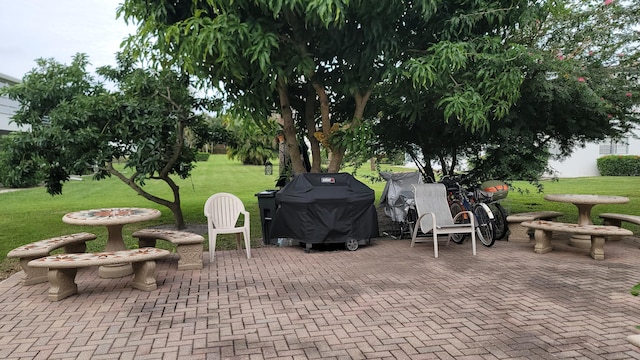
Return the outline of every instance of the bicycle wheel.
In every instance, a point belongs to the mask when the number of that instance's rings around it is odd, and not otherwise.
[[[451,203],[450,208],[451,213],[454,218],[458,213],[459,213],[464,210],[464,208],[460,202],[456,201],[455,201]],[[454,243],[461,244],[465,239],[465,234],[451,234],[451,239]],[[469,219],[465,216],[461,216],[460,218],[455,221],[459,223],[468,222],[469,222]]]
[[[508,230],[507,222],[506,217],[506,210],[497,202],[487,204],[493,213],[494,217],[494,240],[501,240],[506,234]]]
[[[473,212],[476,218],[476,232],[480,241],[481,241],[483,245],[489,247],[493,245],[495,241],[493,233],[493,222],[490,218],[486,210],[480,204],[476,204],[473,208]]]

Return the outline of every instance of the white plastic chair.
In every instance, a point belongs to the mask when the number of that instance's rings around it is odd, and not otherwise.
[[[238,250],[242,249],[240,236],[243,235],[246,250],[247,258],[251,258],[250,241],[250,213],[246,211],[243,202],[236,196],[229,193],[216,193],[208,198],[204,207],[204,213],[207,218],[209,241],[209,250],[210,262],[213,262],[215,251],[216,239],[218,234],[236,234],[236,238]],[[236,225],[241,214],[244,215],[243,225],[238,227]]]
[[[447,244],[448,244],[452,234],[465,233],[471,234],[473,255],[476,255],[475,217],[471,211],[464,211],[457,214],[455,218],[451,215],[446,196],[447,196],[445,185],[438,183],[431,183],[427,184],[413,184],[416,209],[418,216],[412,235],[411,248],[417,242],[424,242],[429,240],[416,239],[419,229],[425,234],[433,232],[434,253],[436,259],[438,256],[438,234],[447,234]],[[466,215],[470,219],[470,223],[456,223],[457,218]]]

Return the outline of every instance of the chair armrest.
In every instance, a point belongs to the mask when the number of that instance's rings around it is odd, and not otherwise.
[[[432,223],[434,228],[437,226],[435,213],[431,212],[426,212],[420,215],[419,216],[416,221],[416,229],[419,224],[421,229],[421,227],[420,223],[422,218],[427,215],[430,215],[432,218]],[[424,234],[424,229],[423,232]]]
[[[471,224],[475,227],[475,223],[476,223],[475,219],[475,215],[470,211],[460,211],[453,219],[454,224],[456,221],[460,216],[467,215],[467,216],[470,220]]]

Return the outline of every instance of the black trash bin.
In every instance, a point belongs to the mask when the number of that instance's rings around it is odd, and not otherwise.
[[[276,194],[279,190],[265,190],[255,194],[258,198],[258,203],[260,211],[261,223],[263,242],[264,245],[268,245],[275,244],[276,239],[272,242],[269,234],[270,234],[273,219],[274,219],[277,208],[276,199]]]

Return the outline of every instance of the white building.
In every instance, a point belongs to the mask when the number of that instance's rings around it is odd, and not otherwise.
[[[640,155],[640,130],[636,129],[631,135],[618,141],[607,140],[597,143],[587,143],[584,148],[579,147],[574,150],[570,157],[560,161],[556,160],[550,160],[549,165],[556,172],[554,175],[561,178],[600,176],[597,166],[597,158],[608,155]]]
[[[0,135],[5,135],[11,132],[16,131],[25,131],[26,129],[18,126],[11,122],[11,118],[14,114],[18,107],[18,102],[11,100],[6,97],[2,96],[0,99]],[[21,81],[19,79],[0,73],[0,88],[13,85],[18,83]]]

